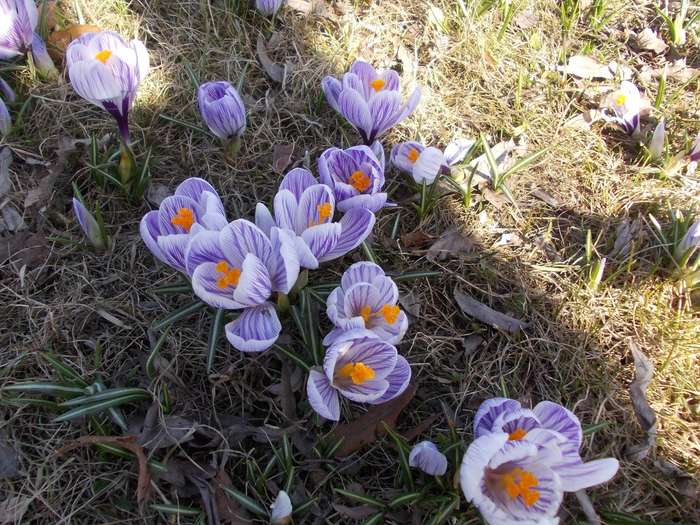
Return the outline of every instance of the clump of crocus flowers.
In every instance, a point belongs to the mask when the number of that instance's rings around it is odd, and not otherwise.
[[[1,0],[0,5],[0,60],[5,60],[24,55],[31,56],[32,62],[38,73],[45,78],[57,78],[58,73],[47,51],[45,42],[36,31],[39,20],[39,12],[34,0]]]

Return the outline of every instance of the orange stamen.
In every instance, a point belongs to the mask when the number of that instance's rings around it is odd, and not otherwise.
[[[408,159],[411,163],[415,163],[419,157],[419,153],[417,149],[413,148],[411,148],[407,154]]]
[[[373,81],[370,84],[373,89],[378,92],[382,90],[385,86],[386,85],[386,81],[382,79],[378,78]]]
[[[171,217],[171,224],[182,227],[188,233],[195,221],[194,214],[192,210],[188,208],[180,208],[175,216]]]
[[[535,504],[539,499],[540,495],[539,491],[535,489],[539,482],[536,476],[530,472],[517,467],[501,475],[500,483],[502,488],[511,499],[521,497],[525,505],[529,507]]]
[[[241,270],[235,267],[231,268],[226,261],[223,260],[218,262],[215,268],[221,275],[217,280],[217,286],[222,289],[232,286],[237,286],[241,275]]]
[[[361,362],[356,362],[352,363],[349,363],[340,368],[338,375],[345,378],[349,377],[354,384],[362,384],[367,381],[373,379],[376,375],[374,370],[369,366]]]
[[[358,171],[353,172],[349,179],[350,183],[354,188],[360,192],[364,192],[369,188],[371,184],[371,180],[369,176],[362,171],[358,170]]]
[[[371,316],[371,309],[369,305],[366,305],[361,308],[360,314],[362,318],[363,318],[365,323],[368,323]]]
[[[95,58],[104,64],[106,64],[107,60],[111,57],[112,53],[110,50],[105,50],[98,52],[95,56]]]
[[[509,433],[509,440],[515,440],[513,441],[521,440],[527,433],[527,431],[521,428],[516,428],[513,432]]]
[[[399,306],[386,304],[381,307],[381,314],[384,319],[388,324],[393,325],[397,320],[401,310],[400,310]]]

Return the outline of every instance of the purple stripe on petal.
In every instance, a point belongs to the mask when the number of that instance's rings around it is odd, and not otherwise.
[[[384,277],[385,273],[381,267],[374,263],[363,261],[352,264],[346,271],[345,271],[341,279],[341,286],[344,290],[348,290],[353,284],[360,283],[373,283],[377,277]]]
[[[181,195],[189,198],[198,203],[201,202],[204,192],[208,192],[213,194],[218,197],[218,193],[210,183],[203,179],[196,177],[191,177],[179,184],[175,190],[174,195]],[[220,211],[223,215],[224,211],[223,204],[221,204]]]
[[[319,183],[314,176],[307,170],[302,168],[294,168],[285,175],[280,185],[279,190],[288,190],[293,194],[297,201],[301,198],[302,193],[309,187]]]
[[[300,269],[299,258],[293,235],[276,227],[271,229],[271,240],[273,251],[269,267],[272,290],[286,294],[291,290],[298,278]]]
[[[500,428],[496,428],[494,424],[496,420],[505,413],[510,411],[519,410],[521,407],[520,403],[512,399],[496,397],[485,401],[481,404],[474,418],[474,435],[478,438],[487,433],[496,432],[501,432]]]
[[[335,390],[326,376],[317,370],[310,370],[307,385],[307,394],[309,402],[313,409],[321,416],[328,420],[337,421],[340,419],[340,408],[338,395],[336,390]]]
[[[237,350],[245,352],[260,352],[268,349],[278,338],[282,328],[274,307],[270,302],[253,308],[246,308],[238,318],[225,326],[225,332],[228,340]]]
[[[505,444],[508,440],[508,435],[504,433],[486,434],[474,440],[469,446],[463,458],[460,469],[460,486],[467,501],[475,504],[483,514],[494,513],[497,509],[494,503],[486,497],[483,490],[484,486],[485,471],[491,459]]]
[[[294,241],[301,268],[316,269],[319,267],[319,262],[309,246],[301,236],[295,236]]]
[[[167,262],[157,242],[157,238],[160,234],[160,224],[158,211],[150,211],[140,220],[140,234],[143,241],[154,256],[163,262]]]
[[[335,366],[336,370],[348,363],[361,362],[373,369],[375,374],[374,379],[385,379],[395,368],[398,354],[396,348],[391,345],[377,339],[361,339],[353,341],[351,346],[339,356]]]
[[[272,227],[276,226],[275,221],[270,212],[268,208],[262,203],[257,203],[255,211],[255,222],[256,226],[262,230],[264,234],[269,236],[271,231]]]
[[[429,441],[422,441],[413,447],[409,456],[409,466],[417,468],[430,475],[437,476],[441,476],[446,473],[448,464],[447,459],[444,454],[440,453],[435,444]]]
[[[201,214],[198,204],[193,200],[188,197],[181,195],[175,195],[164,198],[158,210],[159,216],[159,227],[162,234],[185,234],[190,232],[182,226],[173,223],[173,219],[180,214],[181,210],[189,210],[192,214],[193,222],[199,222],[199,218]]]
[[[307,188],[302,194],[296,212],[294,227],[295,232],[302,232],[307,228],[326,223],[332,222],[335,209],[335,200],[331,188],[322,184],[317,184]]]
[[[261,261],[263,265],[267,265],[272,255],[272,246],[268,237],[256,226],[250,221],[243,219],[237,219],[220,231],[220,247],[234,265],[239,266],[248,254],[253,254]]]
[[[257,256],[252,253],[247,254],[242,264],[240,277],[233,294],[234,300],[248,307],[255,306],[265,303],[271,294],[271,283],[267,267]]]
[[[346,212],[354,208],[363,208],[375,213],[381,210],[386,205],[387,199],[387,193],[377,193],[372,195],[359,195],[342,200],[338,204],[339,211]]]
[[[162,235],[157,238],[157,244],[162,253],[167,264],[168,264],[178,271],[186,274],[185,257],[185,252],[190,239],[189,234],[170,234],[168,235]]]
[[[227,260],[221,249],[219,243],[219,233],[211,231],[204,230],[191,237],[185,252],[185,263],[187,272],[191,275],[199,264],[207,262],[217,263],[222,260]]]
[[[422,152],[413,166],[412,172],[412,176],[415,181],[421,185],[424,181],[428,184],[432,184],[437,176],[440,170],[445,163],[444,155],[439,149],[432,147],[428,147]]]
[[[203,301],[214,308],[225,309],[240,309],[245,307],[233,299],[233,289],[230,287],[222,288],[218,286],[218,281],[222,274],[216,270],[216,263],[210,262],[207,262],[197,265],[191,277],[193,292]]]
[[[415,110],[419,103],[421,98],[421,91],[419,88],[415,88],[415,89],[410,96],[406,104],[403,108],[396,122],[397,124],[406,118]]]
[[[344,215],[339,223],[341,227],[340,239],[333,249],[323,256],[319,257],[319,261],[323,262],[343,256],[361,244],[371,232],[376,220],[375,216],[371,211],[361,208],[353,208]]]
[[[378,404],[386,402],[398,396],[404,392],[409,385],[412,375],[410,366],[407,360],[402,356],[398,355],[394,369],[391,372],[385,379],[389,384],[388,388],[381,397],[376,400],[375,404]]]
[[[299,234],[304,230],[296,231],[295,226],[295,219],[298,207],[298,200],[291,191],[285,190],[281,190],[275,195],[273,204],[276,223],[280,228],[291,230],[298,234]]]
[[[74,212],[82,230],[86,237],[93,246],[98,249],[104,249],[105,245],[101,230],[98,223],[92,215],[78,199],[73,198],[72,203]]]
[[[351,89],[344,89],[339,96],[339,106],[341,114],[362,134],[366,142],[368,140],[372,130],[372,116],[367,104],[360,93]]]
[[[372,285],[368,283],[357,283],[348,288],[344,294],[344,316],[350,318],[360,316],[363,310],[369,308],[370,313],[376,313],[381,307],[379,300],[380,296],[377,289]]]
[[[407,331],[408,325],[408,319],[405,312],[401,311],[393,324],[388,324],[383,318],[375,319],[370,328],[380,339],[390,344],[395,345],[399,343]]]
[[[397,123],[397,117],[399,113],[402,101],[400,94],[394,91],[381,91],[372,97],[368,106],[372,121],[372,133],[368,140],[374,142],[374,138],[380,135],[385,131]]]
[[[339,112],[340,112],[338,101],[339,96],[342,89],[342,85],[339,80],[335,78],[330,76],[326,76],[322,81],[322,88],[328,102],[332,108]]]
[[[398,300],[399,294],[397,286],[391,278],[383,276],[375,276],[371,281],[372,285],[378,290],[379,296],[379,301],[380,305],[387,304],[395,305]]]
[[[543,427],[558,432],[566,437],[570,441],[563,447],[564,453],[568,455],[572,454],[578,455],[582,440],[582,430],[580,422],[576,416],[570,411],[562,406],[549,401],[544,401],[539,403],[534,407],[533,411]]]
[[[324,338],[322,342],[324,346],[330,346],[338,342],[339,338],[345,334],[349,330],[361,328],[364,328],[364,319],[357,317],[356,318],[344,319],[339,323],[339,326],[330,331]]]
[[[372,379],[360,384],[349,383],[341,385],[336,385],[336,387],[341,394],[352,401],[362,403],[372,403],[381,397],[389,387],[389,383],[384,379]]]
[[[415,150],[418,155],[420,155],[426,147],[416,141],[407,141],[396,145],[392,149],[390,158],[392,164],[398,169],[407,173],[412,173],[413,168],[415,161],[411,161],[409,157],[410,150]]]
[[[619,468],[619,463],[617,459],[611,458],[605,458],[588,462],[565,466],[555,466],[554,468],[561,480],[563,490],[569,492],[573,492],[594,486],[609,481],[617,472]]]

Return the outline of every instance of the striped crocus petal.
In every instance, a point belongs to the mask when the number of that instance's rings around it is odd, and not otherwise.
[[[339,99],[340,94],[343,88],[341,82],[337,79],[327,75],[322,81],[322,89],[330,106],[338,112],[340,112]]]
[[[700,131],[694,141],[693,145],[690,150],[689,155],[691,162],[696,162],[700,161]]]
[[[201,85],[198,90],[198,100],[200,113],[205,124],[219,138],[225,140],[241,136],[246,129],[246,115],[244,103],[238,92],[229,82],[223,81],[207,82]]]
[[[547,429],[558,432],[566,438],[566,442],[561,445],[562,451],[564,455],[570,458],[578,458],[583,438],[583,434],[581,424],[578,418],[573,412],[558,404],[548,401],[542,401],[535,406],[532,411],[539,421],[541,427]]]
[[[606,482],[613,478],[619,469],[619,463],[617,459],[611,458],[603,458],[587,462],[582,462],[554,465],[553,468],[561,480],[562,489],[567,492],[574,492],[595,486]]]
[[[700,219],[698,219],[689,227],[679,244],[678,250],[680,257],[684,256],[686,252],[692,248],[700,247]]]
[[[418,142],[414,141],[408,141],[398,144],[393,147],[391,152],[390,159],[393,166],[402,171],[409,174],[413,173],[413,167],[423,151],[425,150],[425,146]]]
[[[427,147],[419,156],[414,165],[411,173],[413,178],[416,183],[421,184],[425,182],[427,184],[432,184],[440,171],[445,162],[444,156],[442,151],[434,147]]]
[[[256,9],[261,13],[267,16],[271,16],[275,14],[282,6],[284,4],[284,0],[256,0],[255,5]]]
[[[417,468],[430,475],[437,476],[441,476],[445,474],[447,470],[447,459],[445,455],[441,453],[433,442],[429,441],[422,441],[413,447],[409,455],[409,466]]]
[[[104,236],[103,236],[101,228],[96,220],[79,199],[73,198],[72,202],[73,210],[83,232],[88,240],[93,246],[95,248],[101,250],[105,248]]]
[[[376,221],[375,215],[370,210],[363,208],[352,208],[343,216],[338,224],[341,228],[339,240],[335,246],[328,252],[319,258],[320,262],[329,261],[347,254],[358,246],[369,236]]]
[[[480,405],[474,418],[474,434],[477,438],[489,433],[498,432],[502,430],[496,426],[496,421],[501,420],[504,414],[521,409],[521,405],[518,401],[506,398],[497,397],[486,400]]]
[[[309,373],[309,377],[307,383],[307,397],[312,408],[322,417],[329,420],[336,421],[340,420],[340,409],[339,396],[337,390],[333,387],[332,383],[324,373],[316,369],[312,369]]]
[[[258,306],[244,309],[240,316],[234,321],[225,326],[226,337],[233,347],[242,352],[261,352],[270,348],[279,336],[282,328],[274,306],[271,302]]]
[[[612,108],[618,121],[629,135],[639,132],[639,123],[642,99],[638,88],[632,83],[628,81],[623,81],[620,87],[612,96]]]
[[[448,166],[452,166],[463,161],[467,155],[477,142],[472,139],[457,138],[452,140],[444,149],[444,153],[445,161]]]
[[[34,0],[0,0],[0,26],[0,59],[4,60],[9,59],[24,53],[31,47],[34,31],[38,22],[38,11]]]
[[[12,126],[12,120],[9,111],[7,107],[2,99],[0,99],[0,136],[4,136],[8,135],[11,130]]]
[[[395,367],[385,379],[388,383],[388,388],[379,398],[371,402],[371,404],[380,404],[388,401],[400,395],[405,391],[409,384],[412,376],[410,365],[406,359],[402,356],[398,354]]]
[[[0,92],[5,99],[10,103],[15,102],[16,96],[13,90],[9,84],[5,80],[0,77]]]

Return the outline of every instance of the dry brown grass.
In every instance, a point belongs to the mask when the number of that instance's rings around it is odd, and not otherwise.
[[[76,4],[87,22],[146,40],[154,69],[142,88],[131,124],[135,139],[154,148],[153,182],[171,187],[188,176],[203,176],[219,188],[231,215],[251,217],[256,201],[269,201],[281,177],[271,170],[273,145],[292,142],[297,164],[333,145],[350,146],[357,138],[323,101],[319,83],[324,74],[340,74],[356,57],[404,71],[404,80],[424,86],[424,98],[415,114],[385,138],[385,146],[413,136],[441,146],[456,136],[526,137],[531,149],[550,148],[541,162],[510,180],[519,211],[482,201],[467,211],[455,197],[447,197],[423,225],[408,210],[402,213],[401,234],[419,227],[436,236],[456,224],[475,239],[477,251],[435,265],[422,252],[387,241],[395,212],[384,212],[374,232],[373,247],[382,264],[391,270],[442,269],[442,279],[401,284],[401,294],[411,293],[422,307],[401,346],[421,387],[399,426],[407,429],[447,406],[456,411],[457,432],[469,442],[473,412],[484,398],[505,394],[531,403],[548,398],[573,408],[585,426],[607,423],[586,438],[583,457],[616,456],[622,468],[613,482],[589,491],[597,509],[629,513],[646,520],[700,521],[697,507],[653,461],[664,458],[694,476],[700,470],[699,322],[660,267],[663,253],[645,221],[649,212],[662,217],[666,201],[685,210],[698,205],[697,181],[657,178],[643,173],[629,141],[610,127],[584,131],[563,128],[565,120],[593,104],[592,87],[606,83],[568,80],[550,70],[564,47],[570,56],[589,44],[598,60],[617,60],[636,69],[659,61],[632,51],[623,31],[641,29],[655,14],[649,2],[609,1],[610,21],[600,30],[591,30],[584,16],[569,37],[563,39],[554,0],[523,2],[519,9],[534,12],[538,23],[526,29],[514,23],[499,42],[500,16],[495,8],[479,18],[463,16],[456,1],[436,1],[446,15],[442,25],[430,20],[428,3],[422,0],[340,3],[322,16],[305,16],[288,8],[278,19],[272,56],[291,65],[284,87],[273,86],[254,59],[257,33],[269,31],[264,19],[249,11],[238,17],[216,0],[82,0],[66,5],[66,19],[77,20]],[[216,362],[217,375],[206,377],[204,349],[209,319],[198,315],[172,329],[162,354],[171,369],[151,385],[143,366],[150,347],[146,331],[151,322],[187,299],[149,294],[151,287],[174,280],[171,272],[155,264],[138,237],[138,220],[147,207],[127,204],[121,196],[94,188],[80,154],[72,156],[57,181],[46,207],[27,219],[34,230],[79,237],[67,207],[73,181],[102,206],[117,248],[105,256],[54,243],[42,263],[23,272],[6,262],[0,269],[2,297],[0,348],[2,383],[52,375],[37,351],[51,349],[86,375],[101,373],[108,385],[140,385],[155,391],[168,383],[177,414],[205,424],[229,438],[213,456],[229,455],[228,472],[239,490],[252,486],[272,455],[269,444],[237,439],[226,433],[233,423],[288,425],[279,398],[280,358],[272,352],[250,357],[222,347]],[[94,431],[83,424],[54,424],[44,410],[4,408],[2,428],[18,448],[26,477],[2,483],[3,497],[19,496],[32,501],[23,523],[137,523],[158,520],[156,513],[139,517],[133,493],[136,483],[128,462],[87,450],[58,459],[53,452],[72,438]],[[22,69],[16,74],[23,93],[35,95],[22,133],[9,142],[18,158],[42,158],[54,163],[59,139],[111,132],[108,117],[75,96],[67,84],[38,84]],[[321,517],[308,523],[345,523],[329,504],[338,500],[330,488],[359,485],[369,494],[389,499],[398,487],[396,452],[381,441],[347,460],[326,464],[322,481],[297,449],[301,467],[294,483],[296,496],[320,498]],[[199,81],[223,78],[242,83],[250,121],[241,152],[234,165],[224,163],[217,145],[204,135],[161,119],[163,113],[199,126],[190,69]],[[634,374],[629,341],[634,341],[657,367],[648,397],[659,418],[658,448],[642,461],[625,460],[625,449],[643,440],[627,391]],[[602,287],[590,292],[577,263],[589,228],[603,257],[611,251],[620,222],[641,216],[643,223],[633,258],[611,257]],[[664,113],[670,120],[673,147],[679,150],[700,127],[697,81],[687,85],[671,80]],[[508,337],[460,314],[451,294],[457,285],[497,309],[514,313],[531,324],[523,337]],[[14,199],[17,204],[47,171],[19,160],[13,167]],[[284,480],[278,472],[257,493],[263,502],[271,501]],[[299,422],[311,441],[329,429],[309,417]],[[461,340],[476,333],[485,339],[478,351],[465,355]],[[477,523],[477,513],[463,504],[453,523]],[[493,246],[504,231],[520,235],[521,246]],[[443,417],[425,436],[442,442],[449,428]],[[582,514],[573,496],[565,501],[564,522]],[[531,195],[542,188],[560,202],[554,209]],[[333,281],[345,265],[331,265],[314,278]],[[300,415],[309,413],[302,388],[296,395]],[[97,313],[102,308],[124,323],[113,325]],[[98,340],[104,349],[99,364],[92,357]],[[359,252],[345,258],[346,265],[362,256]],[[413,523],[427,523],[418,510]],[[646,85],[652,98],[657,87]]]

